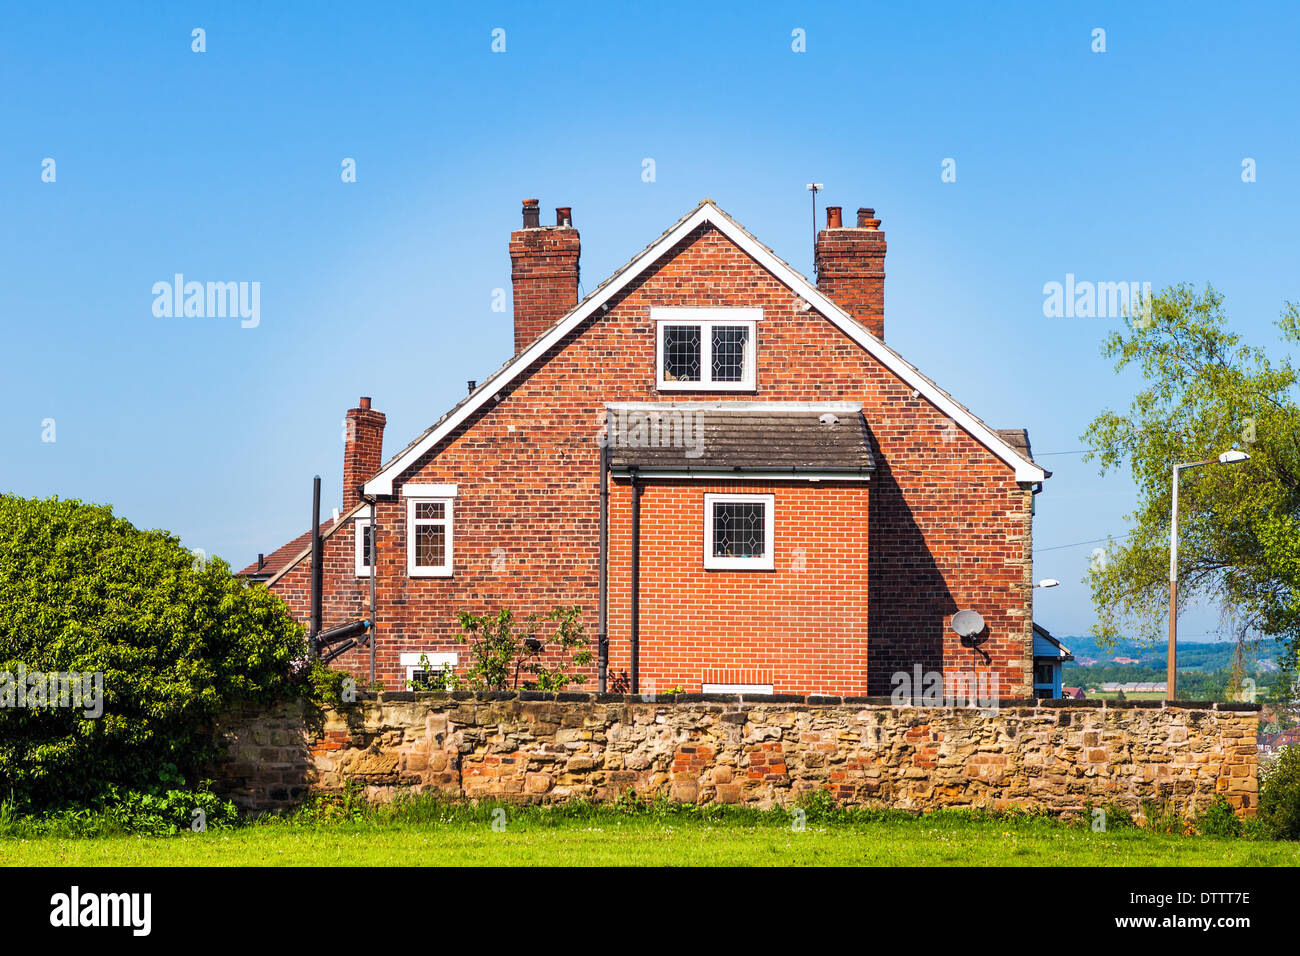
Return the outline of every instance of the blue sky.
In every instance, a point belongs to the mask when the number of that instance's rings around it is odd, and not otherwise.
[[[242,565],[306,528],[314,473],[332,504],[341,496],[342,413],[365,393],[388,415],[387,451],[396,451],[509,356],[510,315],[491,311],[492,290],[510,285],[506,242],[524,196],[571,207],[583,238],[583,286],[589,290],[706,195],[811,276],[811,213],[806,181],[826,184],[820,203],[875,207],[889,238],[886,333],[891,344],[995,427],[1027,426],[1040,461],[1056,473],[1038,500],[1036,574],[1064,584],[1039,594],[1035,616],[1057,634],[1083,633],[1095,620],[1082,579],[1094,544],[1060,547],[1123,532],[1134,494],[1126,476],[1101,477],[1075,453],[1087,423],[1102,407],[1125,407],[1137,380],[1114,374],[1098,348],[1113,319],[1044,319],[1042,285],[1071,273],[1090,281],[1213,282],[1244,336],[1276,347],[1274,318],[1297,289],[1295,224],[1300,218],[1297,46],[1300,18],[1290,4],[862,4],[636,5],[368,5],[316,3],[29,5],[9,9],[0,32],[0,253],[4,412],[0,416],[0,489],[107,502],[138,525],[171,529],[188,544]],[[180,272],[192,279],[261,282],[261,320],[155,318],[151,286]],[[1190,612],[1181,627],[1188,639],[1211,632],[1216,615]],[[356,159],[357,183],[340,182],[342,159]],[[193,28],[206,30],[206,53],[191,52]],[[1256,160],[1257,182],[1242,183],[1244,158]],[[505,29],[506,52],[491,52],[493,29]],[[805,30],[807,52],[792,51],[792,30]],[[946,158],[956,160],[956,182],[940,181]],[[1093,53],[1093,29],[1105,29],[1106,52]],[[56,181],[41,181],[44,158],[55,159]],[[655,160],[656,181],[642,181],[643,159]],[[56,441],[42,441],[44,419],[55,419]]]

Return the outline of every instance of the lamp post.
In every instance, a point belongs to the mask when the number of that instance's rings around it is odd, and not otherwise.
[[[1182,470],[1210,464],[1234,464],[1250,459],[1249,453],[1233,448],[1214,459],[1175,464],[1172,469],[1172,500],[1171,511],[1169,629],[1167,671],[1167,701],[1175,701],[1176,689],[1177,584],[1178,568],[1178,507],[1179,477]]]

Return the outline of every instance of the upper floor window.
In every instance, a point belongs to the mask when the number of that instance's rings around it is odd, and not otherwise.
[[[405,485],[402,492],[407,498],[407,543],[408,573],[412,576],[451,576],[453,572],[453,515],[455,492],[455,485]]]
[[[756,325],[763,311],[757,308],[692,308],[658,307],[650,311],[656,326],[656,379],[659,390],[752,390],[756,387],[755,366]]]

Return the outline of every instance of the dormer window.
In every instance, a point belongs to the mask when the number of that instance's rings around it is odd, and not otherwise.
[[[662,391],[750,391],[756,388],[755,363],[756,324],[763,311],[757,308],[651,308],[651,315],[656,327],[657,388]]]

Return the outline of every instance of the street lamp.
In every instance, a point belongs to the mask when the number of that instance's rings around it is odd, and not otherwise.
[[[1181,470],[1211,464],[1233,464],[1248,460],[1251,456],[1246,452],[1233,448],[1214,459],[1175,464],[1172,469],[1172,493],[1169,582],[1170,586],[1168,657],[1167,664],[1167,701],[1175,701],[1176,687],[1177,580],[1178,566],[1178,504],[1179,478]]]
[[[1037,588],[1053,588],[1059,586],[1060,584],[1059,580],[1048,578],[1042,580],[1033,586]]]

